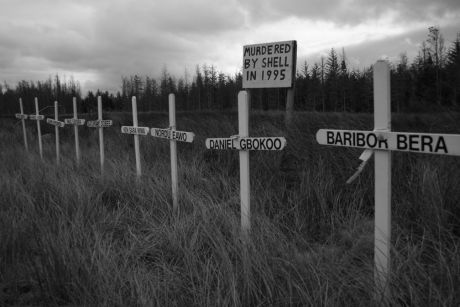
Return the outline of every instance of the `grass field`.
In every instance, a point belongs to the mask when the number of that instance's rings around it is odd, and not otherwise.
[[[373,299],[373,162],[369,164],[357,180],[350,185],[344,184],[359,164],[360,150],[320,146],[315,142],[315,133],[320,128],[358,129],[372,130],[373,118],[369,114],[298,113],[290,130],[285,129],[282,112],[252,112],[250,119],[250,135],[255,136],[286,136],[288,145],[283,152],[251,152],[251,195],[252,227],[251,240],[244,246],[240,237],[239,194],[239,165],[237,152],[205,150],[205,137],[226,137],[238,133],[237,113],[178,113],[177,129],[196,133],[194,144],[178,143],[180,207],[178,214],[171,211],[169,141],[147,137],[141,137],[143,178],[136,184],[133,137],[119,133],[119,125],[131,125],[131,114],[109,113],[103,117],[115,119],[115,127],[105,130],[106,176],[100,177],[97,130],[80,129],[82,160],[80,167],[75,166],[73,130],[67,127],[61,130],[62,163],[58,169],[55,163],[54,134],[45,138],[45,162],[39,159],[35,123],[28,122],[30,154],[24,151],[21,127],[15,120],[1,120],[0,129],[0,305],[133,306],[369,306],[378,304]],[[395,306],[460,306],[460,157],[454,157],[393,152],[393,168],[391,304]],[[427,115],[394,115],[392,125],[394,131],[460,133],[460,114]],[[139,114],[139,126],[168,127],[168,114]]]

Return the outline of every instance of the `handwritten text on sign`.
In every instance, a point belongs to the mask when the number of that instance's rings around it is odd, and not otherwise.
[[[18,113],[14,115],[16,116],[15,117],[18,119],[27,119],[28,117],[28,115],[26,114],[22,114]]]
[[[65,124],[70,125],[84,125],[85,123],[85,119],[81,119],[69,118],[71,119],[66,119],[64,120]]]
[[[157,137],[162,138],[173,140],[187,142],[192,143],[195,135],[195,134],[191,132],[178,131],[170,129],[151,128],[151,134],[153,137]]]
[[[250,137],[246,138],[209,138],[205,141],[207,149],[212,149],[225,150],[229,149],[242,150],[282,150],[286,145],[286,139],[283,137]]]
[[[107,127],[112,126],[112,120],[96,120],[94,121],[88,121],[87,124],[88,127]]]
[[[460,155],[460,135],[446,134],[435,134],[417,133],[395,132],[361,131],[321,129],[316,133],[316,138],[319,144],[351,147],[355,147],[382,150],[391,150],[426,153],[452,155]]]
[[[264,88],[287,87],[292,87],[295,72],[296,50],[296,41],[286,41],[282,42],[278,42],[250,45],[243,46],[243,88]]]
[[[147,127],[140,127],[126,126],[122,126],[121,128],[121,132],[125,134],[142,135],[147,135],[149,131],[149,128]]]
[[[65,125],[65,123],[61,121],[56,120],[49,118],[47,118],[46,122],[49,124],[60,127],[64,127]]]
[[[38,115],[32,114],[28,116],[30,120],[44,120],[44,115]]]

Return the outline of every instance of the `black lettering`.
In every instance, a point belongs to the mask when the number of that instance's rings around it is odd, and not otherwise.
[[[250,72],[250,76],[249,80],[256,80],[257,72],[256,71],[252,71]]]
[[[336,135],[335,144],[342,145],[343,145],[343,143],[342,138],[340,133],[339,131]]]
[[[291,45],[290,44],[286,44],[285,47],[285,53],[289,53],[291,50]]]
[[[252,59],[252,62],[253,66],[252,66],[254,69],[258,60],[258,58],[254,58],[256,59]]]
[[[421,151],[425,151],[425,147],[429,148],[429,152],[433,152],[433,148],[432,146],[433,140],[431,136],[427,135],[421,135]]]
[[[244,62],[244,68],[247,69],[250,67],[250,61],[251,63],[250,59],[245,59]]]
[[[415,151],[420,151],[420,148],[416,147],[418,145],[418,141],[419,135],[409,135],[409,149]]]
[[[265,145],[266,139],[260,139],[259,142],[260,140],[259,146],[260,144],[260,149],[265,150],[267,149]]]
[[[365,144],[365,134],[363,133],[357,133],[356,138],[356,146],[361,147],[365,146],[366,142]]]
[[[366,141],[368,147],[373,148],[376,146],[377,142],[377,138],[375,134],[371,133],[370,132],[367,136]],[[372,140],[372,145],[371,143]]]
[[[275,139],[273,143],[274,143],[275,149],[279,149],[277,150],[281,149],[282,145],[282,144],[281,140],[277,138],[278,139]]]
[[[244,54],[244,56],[250,55],[251,51],[251,48],[249,47],[245,47]]]
[[[407,145],[407,137],[406,135],[398,134],[397,137],[397,149],[404,150],[406,150],[408,146]]]
[[[327,131],[326,133],[326,137],[328,138],[326,138],[327,144],[334,144],[334,133],[331,131]]]
[[[274,53],[276,53],[274,54],[279,53],[279,46],[277,43],[274,47]]]
[[[441,149],[447,154],[448,152],[446,144],[444,139],[443,136],[440,136],[438,139],[435,149],[435,152],[439,152]]]
[[[285,69],[282,69],[280,72],[280,80],[284,80],[286,76],[285,75]]]
[[[349,132],[344,132],[344,145],[347,146],[352,146],[351,139],[352,134]]]
[[[266,144],[267,148],[270,150],[273,148],[274,144],[273,140],[271,139],[267,139]]]
[[[266,59],[268,59],[264,57],[263,59],[262,57],[262,63],[261,67],[264,68],[265,68],[267,64],[266,63]]]
[[[387,141],[389,140],[381,138],[379,140],[378,138],[379,145],[378,143],[378,148],[381,148],[388,149],[388,143]],[[384,144],[384,146],[381,145]]]

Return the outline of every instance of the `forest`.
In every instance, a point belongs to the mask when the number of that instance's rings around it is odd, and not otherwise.
[[[223,74],[215,65],[196,65],[195,73],[191,80],[187,73],[182,77],[172,76],[165,66],[159,78],[138,75],[122,76],[120,89],[116,94],[98,90],[82,93],[80,84],[72,78],[65,82],[57,75],[44,81],[21,81],[13,87],[6,83],[0,84],[0,115],[10,115],[18,112],[17,100],[21,97],[25,102],[33,101],[34,97],[49,104],[53,101],[58,100],[64,109],[60,112],[69,113],[72,109],[72,97],[76,97],[82,113],[94,112],[98,95],[102,96],[106,110],[122,111],[130,109],[130,97],[136,95],[140,111],[166,111],[168,93],[176,93],[177,110],[226,110],[235,108],[238,91],[242,89],[242,78],[241,71],[233,75]],[[460,31],[454,41],[447,45],[439,27],[432,26],[428,28],[427,40],[421,42],[418,54],[410,64],[406,52],[401,52],[398,63],[391,63],[392,111],[398,113],[458,111],[460,104]],[[318,63],[297,63],[297,71],[295,85],[295,109],[305,111],[338,112],[372,112],[372,67],[356,70],[348,67],[344,48],[340,53],[332,47],[327,57],[322,57]],[[256,89],[251,91],[253,109],[270,110],[285,109],[286,89]],[[25,103],[25,113],[33,112],[31,103]]]

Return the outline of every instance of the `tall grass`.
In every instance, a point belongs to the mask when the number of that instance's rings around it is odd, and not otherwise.
[[[184,113],[178,115],[178,129],[195,132],[197,136],[194,144],[179,144],[180,211],[172,213],[168,141],[145,137],[141,139],[143,177],[136,184],[132,136],[120,135],[118,125],[130,123],[130,114],[116,113],[105,116],[115,119],[115,128],[106,129],[106,175],[100,176],[97,137],[95,130],[81,129],[82,162],[79,168],[74,163],[73,135],[71,129],[63,129],[61,141],[63,161],[58,169],[55,165],[53,140],[45,142],[45,161],[38,157],[34,125],[29,127],[30,155],[24,152],[20,126],[6,120],[0,123],[0,305],[171,306],[368,306],[377,304],[373,295],[373,166],[371,162],[353,185],[344,184],[358,164],[359,150],[327,147],[317,145],[314,136],[318,128],[372,129],[372,117],[368,115],[342,114],[299,113],[288,131],[284,126],[282,112],[256,112],[251,115],[251,136],[285,136],[289,142],[284,152],[251,152],[251,185],[252,227],[251,240],[244,245],[239,230],[239,168],[237,152],[209,151],[204,148],[204,138],[229,136],[237,133],[237,113]],[[432,306],[460,306],[460,158],[394,152],[393,157],[393,199],[391,297],[391,305]],[[458,133],[460,129],[458,114],[393,116],[393,130]],[[167,127],[167,114],[152,113],[139,115],[140,126]]]

